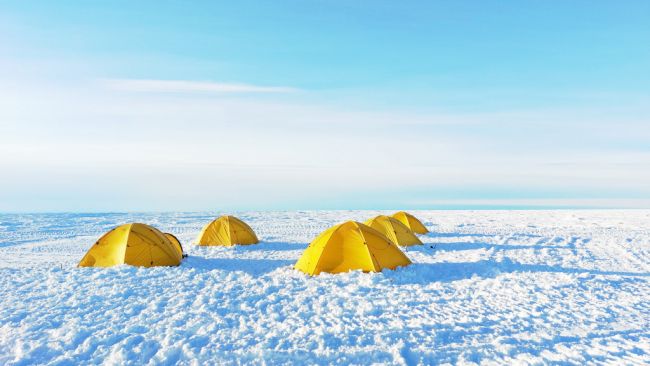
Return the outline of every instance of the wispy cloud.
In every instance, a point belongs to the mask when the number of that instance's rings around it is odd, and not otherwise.
[[[265,86],[240,83],[229,83],[198,81],[180,80],[133,79],[101,79],[100,81],[105,87],[114,90],[137,92],[176,93],[193,93],[197,92],[202,93],[288,93],[300,91],[299,89],[290,87],[280,86]]]
[[[315,90],[307,98],[299,93],[271,99],[265,94],[228,94],[225,98],[201,97],[194,89],[180,88],[177,82],[161,82],[176,87],[161,89],[188,91],[179,93],[113,92],[106,85],[84,79],[80,82],[3,83],[0,87],[0,171],[9,172],[0,182],[0,210],[88,209],[209,209],[213,207],[259,208],[298,207],[327,208],[404,206],[413,207],[650,207],[650,152],[639,144],[647,140],[647,129],[643,123],[606,112],[597,124],[590,118],[572,118],[579,113],[555,111],[520,111],[500,114],[484,113],[465,114],[413,111],[389,106],[372,109],[334,103]],[[159,91],[159,81],[103,79],[113,87]],[[32,197],[45,197],[52,203],[47,207]],[[207,198],[203,193],[216,187],[220,191]],[[100,201],[101,197],[111,197],[113,201]],[[633,143],[643,148],[629,149]],[[624,134],[616,131],[626,125]]]

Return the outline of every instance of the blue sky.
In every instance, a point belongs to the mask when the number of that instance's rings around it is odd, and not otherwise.
[[[340,208],[566,207],[649,207],[650,198],[650,23],[650,3],[643,1],[498,1],[394,2],[382,1],[180,2],[172,1],[52,2],[4,1],[0,6],[0,168],[7,174],[0,182],[0,211],[79,211]]]

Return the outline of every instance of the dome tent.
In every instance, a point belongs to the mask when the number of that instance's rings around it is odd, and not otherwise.
[[[223,246],[244,245],[255,244],[259,242],[258,238],[248,224],[233,216],[227,216],[223,215],[204,226],[197,239],[196,244],[202,246]]]
[[[148,225],[139,223],[130,223],[116,227],[102,236],[88,251],[79,263],[79,267],[108,267],[121,264],[146,267],[159,266],[176,266],[180,264],[182,257],[175,245],[160,231]]]
[[[380,232],[395,244],[401,246],[423,245],[420,240],[408,227],[398,220],[392,217],[383,215],[380,215],[365,222],[365,224]]]
[[[322,233],[313,240],[296,263],[295,268],[310,275],[317,275],[322,272],[335,273],[347,272],[353,270],[362,270],[366,272],[379,272],[386,268],[393,269],[411,264],[411,262],[399,248],[378,231],[364,224],[353,221],[348,221],[332,227]]]
[[[415,233],[420,234],[426,234],[430,231],[426,228],[421,221],[412,215],[404,211],[400,211],[393,214],[392,217],[400,221],[411,230]]]

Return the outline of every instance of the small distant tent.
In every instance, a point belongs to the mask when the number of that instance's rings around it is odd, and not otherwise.
[[[400,211],[393,214],[392,216],[401,222],[414,232],[418,234],[426,234],[429,232],[428,230],[419,219],[408,213],[403,211]]]
[[[223,246],[244,245],[255,244],[259,242],[258,238],[249,225],[234,216],[222,216],[204,226],[197,239],[197,245],[204,246]]]
[[[365,222],[365,224],[380,232],[395,244],[402,246],[423,245],[420,240],[408,227],[398,220],[392,217],[383,215],[380,215]]]
[[[159,266],[178,266],[182,259],[182,254],[167,236],[158,230],[148,225],[139,223],[131,223],[116,227],[101,237],[89,250],[79,263],[79,267],[108,267],[121,264],[146,267]]]
[[[177,250],[178,250],[182,257],[186,257],[186,255],[184,254],[182,246],[179,239],[177,237],[170,233],[164,233],[164,234],[174,245]]]
[[[411,264],[411,262],[399,248],[378,231],[364,224],[353,221],[348,221],[332,227],[322,233],[314,239],[296,263],[295,268],[310,275],[317,275],[322,272],[335,273],[347,272],[353,270],[361,270],[365,272],[379,272],[386,268],[393,269]]]

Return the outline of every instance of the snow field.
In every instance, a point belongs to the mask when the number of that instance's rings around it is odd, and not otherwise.
[[[362,221],[381,212],[371,211],[293,212],[244,212],[237,214],[257,232],[262,242],[253,246],[230,248],[197,247],[189,244],[204,224],[220,213],[0,215],[0,364],[201,364],[208,363],[427,364],[523,364],[552,363],[641,364],[650,362],[650,211],[413,211],[434,233],[421,237],[426,245],[405,251],[415,264],[393,271],[309,277],[291,268],[309,242],[323,229],[350,218]],[[179,268],[146,268],[123,266],[106,269],[75,267],[87,249],[104,231],[127,221],[144,222],[178,235],[189,255]]]

